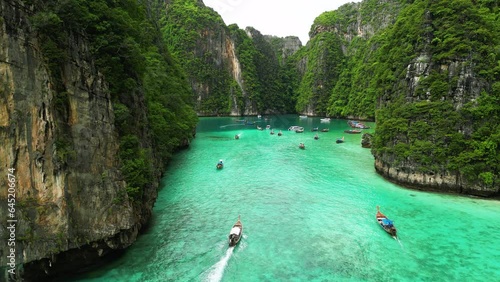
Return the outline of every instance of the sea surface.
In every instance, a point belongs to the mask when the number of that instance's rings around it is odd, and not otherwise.
[[[295,115],[246,118],[251,126],[235,118],[201,118],[197,130],[197,135],[190,148],[177,154],[167,168],[153,213],[150,228],[118,259],[96,270],[75,278],[70,281],[500,281],[500,201],[409,190],[388,182],[375,172],[371,151],[360,146],[361,134],[344,134],[344,130],[349,129],[345,119],[322,123],[319,118],[302,119]],[[393,220],[398,230],[398,240],[392,239],[376,222],[375,217],[377,204],[383,213]],[[244,226],[242,239],[236,247],[228,248],[227,235],[240,214]],[[293,125],[304,126],[304,134],[286,130]],[[256,130],[256,124],[264,127],[269,124],[276,134],[270,135],[271,129]],[[313,138],[316,133],[310,130],[328,128],[330,132],[318,132],[319,140]],[[220,158],[226,164],[221,171],[215,168]],[[336,139],[343,136],[346,142],[337,145]],[[375,123],[366,123],[373,127],[363,132],[373,132]],[[297,147],[301,142],[307,147],[304,151]],[[276,135],[281,129],[283,136]]]

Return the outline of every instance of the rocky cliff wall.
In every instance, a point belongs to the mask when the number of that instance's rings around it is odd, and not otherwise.
[[[54,89],[54,78],[50,72],[37,37],[28,21],[32,7],[24,6],[23,1],[7,1],[1,0],[0,37],[0,152],[1,168],[0,187],[7,187],[6,171],[10,168],[15,169],[16,183],[16,217],[18,221],[16,232],[16,262],[18,270],[25,273],[25,281],[41,279],[42,275],[70,270],[89,262],[113,250],[126,247],[134,241],[144,220],[126,196],[125,183],[119,170],[118,145],[113,110],[106,83],[95,67],[83,36],[75,34],[69,36],[67,57],[62,68],[61,79],[66,91],[58,94]],[[0,189],[1,230],[5,230],[6,206],[6,189]],[[0,265],[6,266],[7,246],[3,243],[0,247]],[[6,241],[8,234],[2,233],[2,242]]]

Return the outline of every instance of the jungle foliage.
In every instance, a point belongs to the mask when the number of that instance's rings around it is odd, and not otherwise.
[[[161,8],[161,6],[129,0],[116,1],[106,0],[67,0],[61,1],[49,0],[42,3],[35,1],[25,1],[35,6],[34,13],[31,20],[40,37],[42,48],[56,86],[57,96],[62,96],[58,105],[53,105],[57,108],[64,106],[64,96],[60,95],[66,91],[63,81],[62,70],[68,56],[70,41],[85,39],[88,43],[91,56],[98,70],[104,74],[112,99],[115,115],[115,121],[120,141],[120,158],[129,196],[135,200],[140,200],[143,192],[163,171],[164,165],[174,151],[192,138],[197,118],[192,106],[192,98],[184,72],[168,52],[158,28],[151,15],[152,10]]]
[[[243,114],[245,108],[263,113],[267,111],[284,113],[293,111],[294,103],[285,90],[288,83],[288,73],[280,62],[271,44],[255,29],[249,28],[242,30],[236,25],[225,26],[219,15],[211,9],[202,5],[196,0],[174,0],[168,2],[166,15],[162,19],[162,32],[170,49],[179,60],[183,62],[183,68],[189,76],[194,91],[201,97],[196,109],[199,114],[206,115],[228,115],[234,107],[240,110],[239,114]],[[238,61],[241,68],[241,82],[235,77],[234,68]],[[234,42],[234,50],[237,62],[231,61],[227,57],[232,53],[230,41]],[[252,34],[251,38],[248,33]]]
[[[396,23],[378,38],[380,47],[373,59],[373,76],[371,84],[376,90],[379,107],[376,114],[377,124],[377,133],[374,140],[374,151],[375,155],[421,172],[432,174],[436,173],[457,172],[471,183],[477,183],[483,187],[493,189],[500,184],[500,124],[499,88],[500,82],[500,34],[499,7],[495,1],[476,1],[451,0],[447,1],[415,1],[401,12]],[[428,74],[421,76],[412,97],[408,97],[410,86],[406,84],[408,65],[423,63],[428,67]]]

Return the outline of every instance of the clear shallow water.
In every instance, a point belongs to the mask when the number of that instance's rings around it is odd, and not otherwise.
[[[333,120],[329,123],[320,123],[319,118],[300,119],[295,116],[280,116],[259,124],[264,127],[269,123],[275,130],[275,135],[236,122],[234,118],[201,118],[196,138],[189,149],[177,154],[167,170],[153,214],[151,226],[120,259],[72,281],[500,281],[500,202],[407,190],[390,183],[375,173],[371,151],[360,147],[361,135],[344,134],[342,130],[349,129],[345,120]],[[394,240],[379,227],[375,221],[376,205],[396,224],[400,242]],[[235,248],[228,248],[226,237],[239,214],[244,226],[243,238]],[[311,127],[330,128],[330,132],[319,132],[320,139],[314,141]],[[290,125],[305,126],[304,134],[287,131]],[[216,170],[215,165],[222,158],[226,166],[221,170]],[[346,143],[336,144],[335,139],[344,136]],[[305,142],[306,150],[297,149],[300,142]],[[280,128],[285,135],[276,136]],[[235,134],[240,134],[240,140],[234,140]]]

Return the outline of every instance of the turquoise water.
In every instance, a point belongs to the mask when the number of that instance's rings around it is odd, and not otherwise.
[[[345,120],[333,120],[329,123],[320,123],[319,118],[300,119],[295,116],[282,116],[260,121],[261,127],[270,124],[276,133],[281,129],[284,136],[271,135],[269,130],[260,131],[237,122],[232,118],[201,118],[196,136],[190,148],[176,155],[166,172],[152,218],[151,226],[121,258],[73,281],[500,281],[500,202],[488,200],[422,192],[404,189],[388,182],[375,173],[371,151],[360,147],[361,135],[344,134],[342,130],[349,129]],[[375,219],[377,204],[398,228],[399,241],[393,239],[378,226]],[[239,214],[244,225],[243,238],[235,248],[228,248],[226,237]],[[320,139],[314,141],[311,127],[330,128],[329,132],[319,132]],[[305,127],[304,134],[286,131],[291,124]],[[215,165],[220,158],[226,163],[222,170],[216,170]],[[335,139],[345,136],[345,144],[336,144]],[[300,141],[306,144],[305,151],[298,148]],[[235,134],[240,134],[240,140],[234,140]]]

